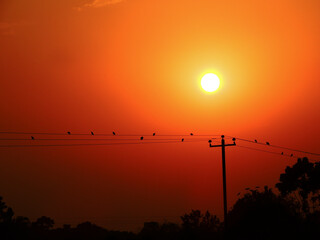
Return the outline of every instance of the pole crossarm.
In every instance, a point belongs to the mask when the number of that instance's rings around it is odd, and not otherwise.
[[[211,145],[211,142],[209,146],[210,147],[221,147],[224,145]],[[236,146],[236,143],[232,143],[234,144],[226,144],[223,146]]]

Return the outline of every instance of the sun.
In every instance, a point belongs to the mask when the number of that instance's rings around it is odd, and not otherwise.
[[[201,80],[201,85],[204,90],[208,92],[212,92],[216,91],[219,87],[220,85],[220,81],[218,76],[212,73],[208,73],[204,75]]]

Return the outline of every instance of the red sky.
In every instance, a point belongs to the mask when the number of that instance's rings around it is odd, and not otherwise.
[[[226,134],[314,152],[319,152],[320,33],[320,2],[315,0],[295,1],[246,1],[178,0],[174,1],[120,0],[67,0],[1,0],[0,5],[0,70],[1,74],[0,101],[0,131],[40,132],[107,133],[146,135],[155,132],[159,134]],[[32,220],[43,215],[53,217],[57,223],[77,223],[88,220],[108,228],[136,230],[147,220],[173,220],[192,209],[210,210],[222,218],[221,149],[210,149],[205,141],[197,143],[148,144],[142,145],[18,148],[0,148],[0,194],[17,215],[29,216]],[[247,187],[274,185],[286,166],[294,163],[294,159],[230,146],[227,150],[228,191],[229,207],[235,202],[237,193]],[[209,95],[201,89],[200,78],[205,72],[215,72],[221,79],[221,88]],[[25,138],[30,136],[1,135],[1,138]],[[0,145],[24,143],[1,140]]]

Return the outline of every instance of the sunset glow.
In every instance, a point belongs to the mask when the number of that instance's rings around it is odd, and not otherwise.
[[[47,214],[58,223],[76,224],[87,220],[110,229],[136,230],[142,227],[144,221],[157,221],[173,215],[168,221],[180,221],[179,217],[191,209],[210,210],[223,220],[222,200],[221,147],[209,148],[208,139],[212,140],[212,144],[221,144],[221,135],[225,135],[226,144],[233,144],[232,137],[251,140],[247,142],[236,141],[237,145],[226,148],[228,203],[229,209],[236,202],[239,192],[244,193],[244,188],[268,185],[272,188],[286,167],[296,157],[305,157],[304,153],[292,153],[287,149],[297,148],[309,152],[319,152],[320,136],[320,0],[271,0],[265,1],[241,0],[158,0],[0,0],[0,131],[4,132],[0,137],[0,196],[16,209],[16,216],[28,216],[31,220]],[[277,146],[286,146],[284,150],[264,145],[267,141]],[[245,143],[249,146],[263,151],[250,150]],[[273,151],[281,155],[271,154],[265,151]],[[164,216],[157,219],[152,216]],[[76,219],[69,222],[64,219]]]

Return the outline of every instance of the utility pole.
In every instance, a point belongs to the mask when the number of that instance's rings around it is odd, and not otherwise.
[[[221,135],[221,145],[213,145],[211,144],[212,140],[209,140],[209,147],[221,147],[222,153],[222,164],[223,182],[223,193],[224,211],[224,218],[225,228],[226,230],[227,222],[227,197],[226,180],[226,171],[225,154],[225,147],[228,146],[234,146],[236,145],[235,140],[237,139],[233,138],[232,141],[233,139],[233,143],[231,144],[225,144],[224,135]]]

